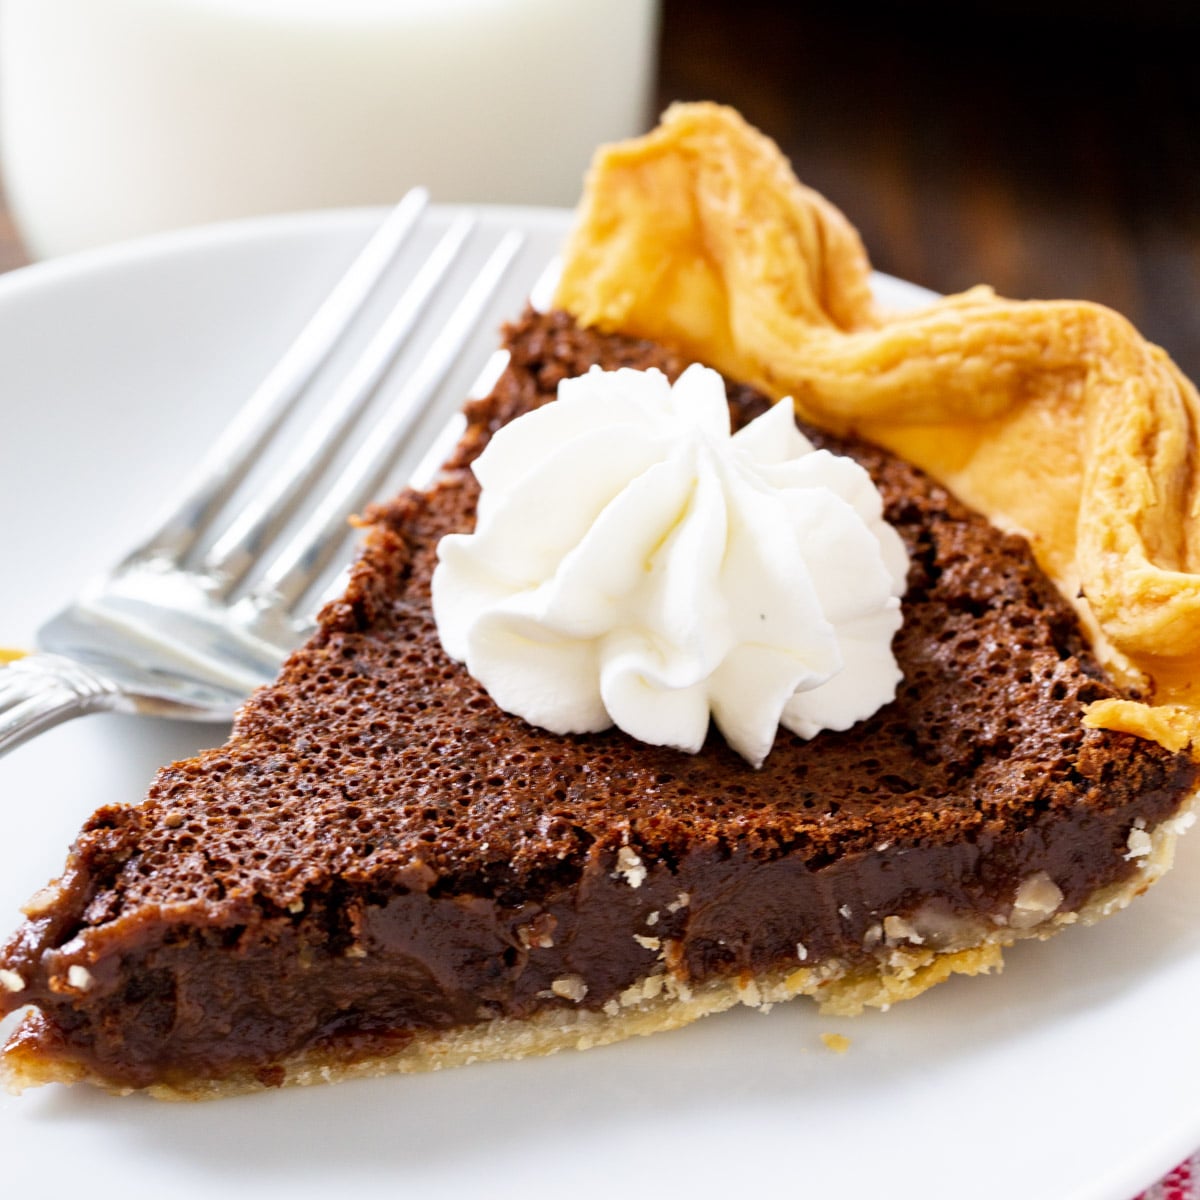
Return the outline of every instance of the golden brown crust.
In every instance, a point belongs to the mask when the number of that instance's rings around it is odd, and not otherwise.
[[[585,322],[667,342],[777,396],[792,395],[802,416],[819,425],[869,438],[929,471],[997,523],[1028,533],[1040,563],[1079,610],[1105,665],[1127,681],[1150,688],[1156,701],[1178,705],[1169,725],[1195,739],[1200,723],[1200,397],[1165,354],[1144,341],[1122,317],[1093,303],[1007,301],[982,288],[940,300],[922,310],[880,318],[867,295],[869,264],[855,233],[841,214],[795,180],[778,149],[728,108],[699,104],[673,106],[650,136],[600,151],[589,177],[579,224],[569,244],[558,302]],[[1165,721],[1143,707],[1125,706],[1118,728],[1157,740]],[[1103,724],[1114,712],[1101,710],[1092,724]]]

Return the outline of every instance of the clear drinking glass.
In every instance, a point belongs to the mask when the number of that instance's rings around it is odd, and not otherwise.
[[[657,0],[0,0],[0,147],[9,202],[32,254],[45,257],[169,228],[272,211],[392,202],[412,184],[427,184],[436,200],[563,205],[575,202],[590,153],[599,142],[629,136],[647,127],[656,48]]]

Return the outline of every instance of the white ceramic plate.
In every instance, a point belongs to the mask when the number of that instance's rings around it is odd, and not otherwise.
[[[1012,951],[1002,977],[952,980],[913,1003],[851,1021],[822,1018],[808,1002],[723,1015],[675,1033],[580,1054],[179,1107],[56,1087],[0,1100],[0,1188],[9,1196],[327,1199],[358,1194],[593,1197],[665,1189],[676,1195],[887,1195],[894,1200],[971,1196],[974,1200],[1126,1200],[1200,1145],[1200,1046],[1195,1017],[1200,977],[1200,844],[1186,846],[1174,873],[1130,910],[1100,925]],[[163,238],[22,271],[0,282],[0,644],[29,644],[37,623],[145,530],[192,462],[298,329],[380,214],[345,212],[243,223]],[[0,937],[17,923],[17,905],[56,872],[80,822],[97,804],[138,798],[158,764],[222,740],[222,728],[94,716],[56,729],[0,761]],[[519,219],[531,234],[526,277],[500,300],[492,322],[519,309],[520,293],[562,235],[564,213],[487,213],[485,223]],[[841,1057],[823,1048],[822,1032],[846,1033],[853,1044]]]

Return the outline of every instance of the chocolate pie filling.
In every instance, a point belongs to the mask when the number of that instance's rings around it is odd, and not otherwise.
[[[442,482],[429,494],[408,493],[370,513],[374,526],[346,597],[326,608],[318,633],[242,711],[229,744],[162,770],[142,806],[97,811],[77,841],[60,884],[32,901],[29,919],[0,955],[9,990],[0,990],[0,1013],[31,1002],[42,1011],[17,1034],[12,1048],[77,1062],[111,1083],[136,1086],[255,1070],[265,1085],[282,1081],[279,1059],[311,1049],[345,1061],[399,1049],[417,1033],[559,1006],[597,1009],[663,967],[692,984],[838,960],[852,970],[870,968],[894,931],[919,918],[926,944],[972,944],[991,921],[1009,919],[1018,885],[1043,871],[1062,892],[1061,913],[1137,870],[1126,846],[1136,820],[1148,829],[1174,813],[1197,779],[1192,761],[1132,736],[1082,728],[1081,705],[1117,693],[1094,662],[1071,611],[1037,568],[1023,539],[1001,534],[914,468],[866,445],[810,434],[817,443],[854,456],[872,472],[913,562],[896,651],[904,676],[896,701],[853,729],[804,741],[782,731],[762,769],[755,772],[714,734],[696,757],[637,743],[619,733],[557,737],[498,711],[476,683],[442,652],[429,607],[429,581],[440,536],[470,527],[477,490],[468,466],[498,425],[553,397],[558,381],[596,364],[681,370],[685,363],[656,345],[586,332],[559,314],[528,316],[508,332],[513,362],[492,396],[470,407],[471,427]],[[761,396],[734,386],[730,398],[738,424],[764,410]]]

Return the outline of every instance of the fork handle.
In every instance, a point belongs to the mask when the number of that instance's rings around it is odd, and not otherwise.
[[[118,707],[121,695],[115,685],[81,664],[62,656],[39,653],[20,658],[0,668],[0,755],[55,725],[79,715]]]

